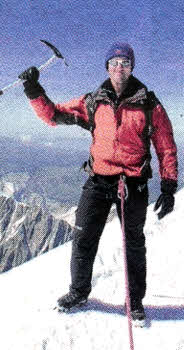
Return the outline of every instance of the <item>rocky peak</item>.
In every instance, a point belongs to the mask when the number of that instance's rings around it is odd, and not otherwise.
[[[40,206],[34,207],[16,201],[11,197],[0,196],[0,272],[4,272],[54,248],[68,241],[72,238],[72,227],[68,222],[63,219],[58,219]]]

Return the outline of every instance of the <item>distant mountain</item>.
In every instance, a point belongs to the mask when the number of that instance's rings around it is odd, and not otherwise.
[[[64,219],[57,219],[51,215],[41,207],[33,207],[17,202],[11,198],[7,198],[2,196],[0,198],[0,272],[4,272],[27,261],[56,247],[66,242],[72,238],[72,232],[73,230],[70,224]]]

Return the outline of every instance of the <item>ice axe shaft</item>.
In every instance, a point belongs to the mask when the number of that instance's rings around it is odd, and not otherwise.
[[[38,67],[38,70],[41,71],[43,70],[53,62],[57,57],[54,55],[51,57],[50,56],[50,60],[49,58],[45,63]]]
[[[17,79],[17,80],[12,83],[11,83],[5,87],[0,90],[0,94],[1,96],[4,92],[5,91],[13,87],[21,84],[22,82],[22,80],[21,79]],[[47,67],[57,58],[54,54],[51,58],[50,58],[43,64],[39,67],[37,69],[40,71],[44,70]]]
[[[55,60],[58,58],[63,59],[66,66],[68,66],[68,65],[65,59],[58,49],[53,45],[47,41],[43,40],[39,40],[43,43],[52,49],[53,52],[54,50],[54,55],[49,58],[44,64],[40,65],[37,69],[40,71],[44,70],[47,67]],[[1,96],[4,92],[5,91],[9,89],[22,83],[22,80],[20,79],[18,79],[11,83],[0,90],[0,94]]]

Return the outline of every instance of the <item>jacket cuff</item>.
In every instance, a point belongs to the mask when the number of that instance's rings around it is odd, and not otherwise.
[[[169,194],[174,194],[176,192],[177,188],[177,181],[170,179],[162,179],[161,182],[161,189],[162,193]]]
[[[23,83],[24,87],[24,91],[26,95],[29,99],[34,99],[40,96],[45,94],[45,91],[41,85],[37,82],[33,83],[33,82],[26,81]]]

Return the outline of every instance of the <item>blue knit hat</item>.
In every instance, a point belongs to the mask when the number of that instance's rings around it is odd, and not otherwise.
[[[105,58],[105,65],[107,70],[108,68],[108,61],[113,58],[116,57],[124,57],[128,58],[131,61],[132,71],[135,65],[135,59],[134,52],[131,46],[127,43],[123,43],[117,42],[119,43],[114,43],[108,51]]]

